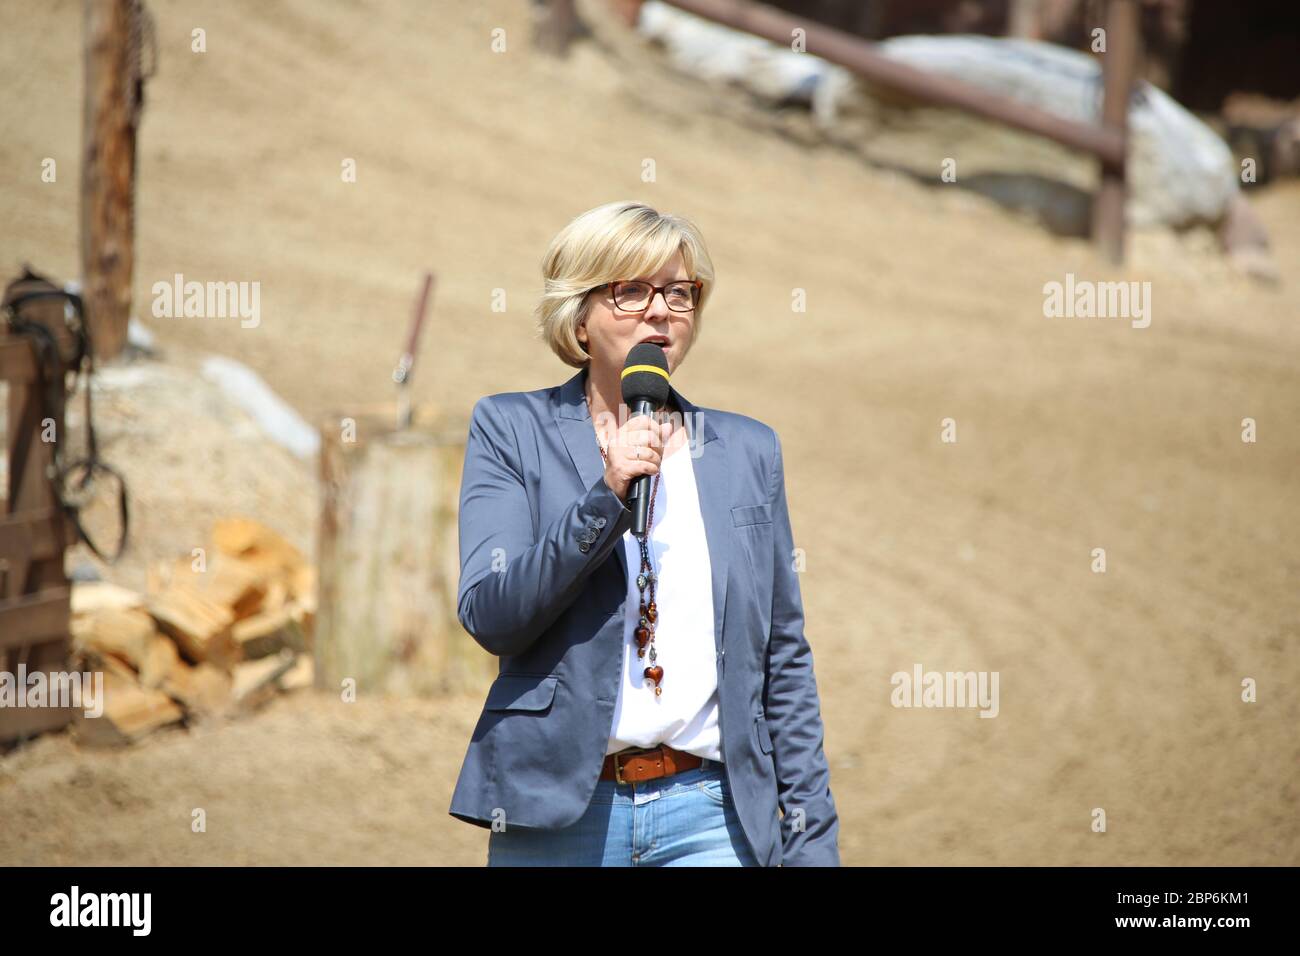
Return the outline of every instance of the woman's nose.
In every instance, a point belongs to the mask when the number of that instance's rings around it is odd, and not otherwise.
[[[667,305],[664,290],[656,290],[653,294],[650,302],[645,309],[645,315],[648,316],[666,317],[670,311]]]

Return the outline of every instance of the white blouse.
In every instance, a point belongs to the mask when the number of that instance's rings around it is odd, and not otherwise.
[[[634,632],[639,621],[640,592],[635,583],[642,563],[639,542],[630,529],[622,536],[629,573],[624,632],[622,676],[606,755],[631,747],[648,748],[664,743],[676,749],[721,762],[711,563],[699,502],[690,443],[686,441],[662,460],[648,541],[651,562],[658,575],[655,598],[658,615],[654,641],[658,664],[663,667],[662,694],[656,697],[653,683],[642,675],[650,664],[648,644],[645,658],[638,658]]]

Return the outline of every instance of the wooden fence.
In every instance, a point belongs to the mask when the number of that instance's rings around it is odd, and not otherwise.
[[[65,670],[68,666],[70,589],[64,570],[63,551],[73,538],[53,485],[54,445],[42,440],[41,374],[32,342],[0,331],[0,383],[7,386],[6,452],[8,465],[7,495],[0,513],[0,669],[16,678],[22,666],[27,674]],[[0,707],[0,743],[65,726],[73,718],[73,708],[35,707]],[[65,424],[58,420],[52,424],[60,435]]]

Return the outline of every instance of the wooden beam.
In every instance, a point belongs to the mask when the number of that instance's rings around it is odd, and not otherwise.
[[[983,90],[959,80],[915,68],[882,54],[874,43],[804,18],[797,18],[748,0],[666,0],[671,6],[788,47],[795,29],[804,31],[807,52],[844,67],[876,83],[933,104],[957,108],[1047,138],[1114,163],[1123,162],[1124,141],[1115,129],[1072,121],[1021,102]]]
[[[6,708],[0,711],[0,741],[10,741],[34,736],[61,728],[69,724],[75,717],[77,711],[71,708],[29,707],[27,708]]]
[[[21,645],[68,638],[69,628],[71,588],[63,587],[43,591],[14,598],[0,600],[0,650]]]
[[[51,508],[0,517],[0,562],[41,561],[63,556],[64,544],[64,516],[59,510]]]

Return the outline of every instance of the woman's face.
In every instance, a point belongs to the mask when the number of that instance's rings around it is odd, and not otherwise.
[[[661,336],[667,339],[664,349],[671,376],[684,359],[689,348],[695,319],[695,311],[681,312],[668,309],[662,292],[656,292],[643,312],[630,312],[620,309],[613,300],[611,286],[589,293],[587,318],[579,326],[576,333],[579,341],[585,343],[592,360],[592,370],[622,369],[632,347],[652,337]],[[645,280],[656,286],[663,286],[672,281],[690,279],[679,252],[654,275],[624,276],[620,280]]]

